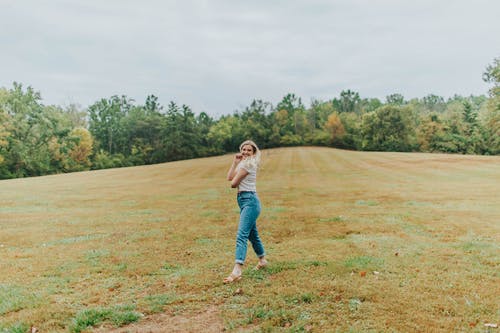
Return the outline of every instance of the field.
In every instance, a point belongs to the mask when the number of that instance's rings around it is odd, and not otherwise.
[[[243,280],[226,286],[221,281],[232,269],[238,214],[235,193],[225,178],[231,155],[139,167],[95,171],[4,181],[0,181],[0,332],[28,332],[33,325],[40,332],[339,332],[478,332],[499,331],[484,324],[500,324],[500,157],[401,153],[352,152],[326,148],[305,147],[265,150],[257,187],[263,208],[258,224],[271,265],[264,271],[253,270],[256,260],[250,246]]]

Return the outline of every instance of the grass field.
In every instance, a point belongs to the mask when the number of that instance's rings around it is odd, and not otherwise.
[[[265,271],[251,270],[257,261],[249,246],[248,263],[241,282],[225,286],[222,281],[232,268],[238,213],[234,192],[225,178],[232,155],[155,165],[0,181],[0,332],[27,332],[33,326],[44,332],[273,332],[495,332],[484,324],[500,324],[500,157],[431,154],[355,152],[312,147],[275,149],[263,151],[263,164],[259,174],[258,188],[263,210],[258,223],[271,266]]]

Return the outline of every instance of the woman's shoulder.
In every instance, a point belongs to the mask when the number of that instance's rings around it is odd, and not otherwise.
[[[242,164],[242,168],[243,168],[249,172],[256,172],[258,168],[258,164],[254,160],[250,159],[245,159]]]

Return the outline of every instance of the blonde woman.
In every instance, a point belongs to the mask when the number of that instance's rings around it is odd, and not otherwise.
[[[256,190],[256,181],[257,171],[260,161],[260,151],[255,143],[250,140],[246,140],[240,146],[240,152],[235,155],[231,166],[226,177],[231,183],[231,188],[238,188],[237,200],[240,210],[240,214],[239,225],[236,240],[235,263],[232,273],[228,277],[224,279],[224,283],[231,283],[241,279],[243,266],[245,261],[247,250],[247,242],[250,241],[255,252],[258,258],[258,263],[255,269],[263,269],[267,264],[264,247],[258,233],[256,222],[261,210],[261,205]]]

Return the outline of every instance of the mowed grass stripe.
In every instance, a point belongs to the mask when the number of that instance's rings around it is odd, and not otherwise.
[[[168,329],[168,325],[179,327],[202,318],[214,330],[308,331],[352,331],[439,332],[480,330],[484,323],[498,321],[500,214],[498,202],[500,175],[500,157],[402,153],[357,152],[315,147],[265,149],[257,187],[264,208],[258,224],[271,262],[268,271],[251,271],[255,259],[249,246],[248,267],[240,284],[227,286],[220,283],[231,269],[238,216],[234,190],[225,179],[232,155],[145,166],[1,181],[0,202],[0,289],[1,329],[14,331],[34,325],[42,331],[61,332],[86,330],[86,322],[106,330],[135,321],[134,330]]]

